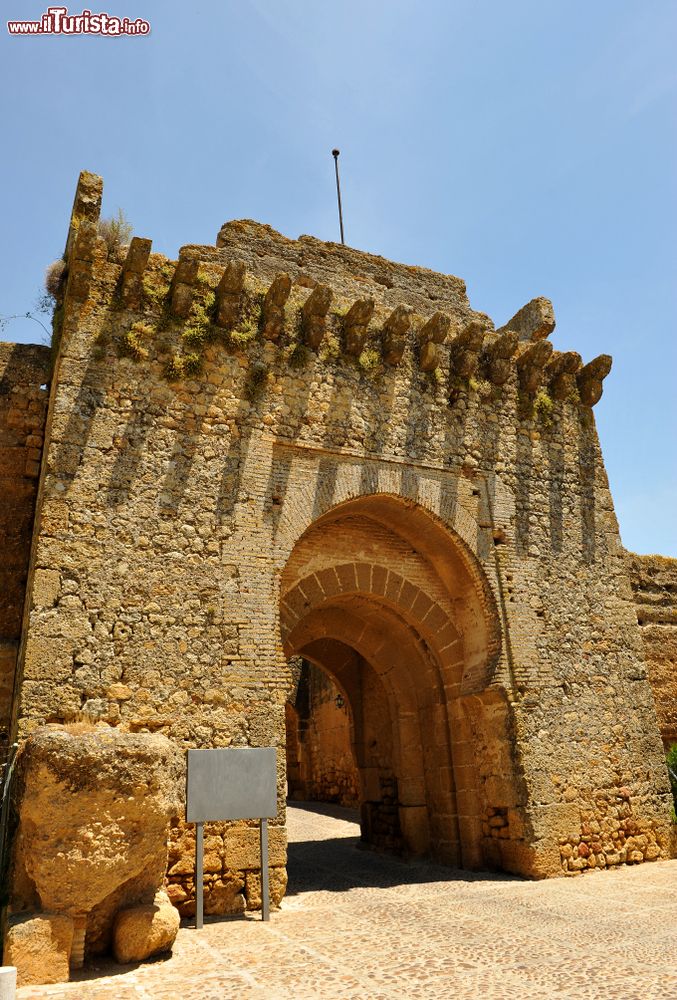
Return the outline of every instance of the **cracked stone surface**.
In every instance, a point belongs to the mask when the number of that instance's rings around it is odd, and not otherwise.
[[[460,872],[423,862],[409,863],[358,849],[355,813],[338,807],[296,804],[289,809],[290,854],[288,895],[266,925],[256,917],[208,920],[201,932],[182,926],[170,958],[132,967],[99,962],[69,984],[19,989],[20,1000],[57,997],[71,1000],[218,1000],[260,998],[340,998],[344,1000],[391,1000],[395,998],[497,998],[519,1000],[554,997],[587,1000],[653,1000],[677,997],[677,968],[674,961],[674,926],[677,913],[677,860],[537,882],[493,874]]]

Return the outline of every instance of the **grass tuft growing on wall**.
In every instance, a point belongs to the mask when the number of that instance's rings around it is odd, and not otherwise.
[[[119,343],[119,351],[121,356],[131,358],[137,361],[148,359],[148,349],[144,345],[152,336],[154,332],[154,328],[148,324],[137,322],[132,325],[129,331],[123,335]]]
[[[534,416],[546,427],[551,426],[554,420],[554,402],[545,389],[541,388],[536,395],[533,405]]]

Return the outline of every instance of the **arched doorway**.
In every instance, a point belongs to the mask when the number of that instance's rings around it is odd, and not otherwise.
[[[360,801],[360,779],[354,755],[353,735],[354,729],[352,708],[343,690],[339,688],[333,676],[316,664],[303,658],[298,664],[294,686],[285,706],[287,780],[287,795],[290,800],[303,800],[335,803],[346,808],[358,808]],[[355,654],[347,650],[349,656]]]
[[[487,769],[478,767],[478,751],[485,738],[485,707],[493,701],[486,691],[500,648],[500,629],[491,591],[478,564],[461,539],[421,506],[391,495],[374,495],[346,501],[318,518],[297,541],[282,573],[280,618],[285,655],[301,657],[325,670],[349,701],[352,749],[359,774],[362,836],[366,842],[416,855],[426,854],[451,865],[480,868],[487,860],[483,845],[490,816],[485,793]]]

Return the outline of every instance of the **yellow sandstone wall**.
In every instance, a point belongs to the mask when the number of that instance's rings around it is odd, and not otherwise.
[[[659,724],[666,749],[677,742],[677,559],[653,555],[639,555],[628,553],[631,581],[635,597],[637,616],[644,649],[649,678],[654,695]]]
[[[50,352],[48,348],[34,345],[0,343],[0,594],[2,598],[0,602],[0,764],[4,761],[7,748],[13,686],[18,646],[20,638],[25,594],[48,395],[46,384],[49,378]]]

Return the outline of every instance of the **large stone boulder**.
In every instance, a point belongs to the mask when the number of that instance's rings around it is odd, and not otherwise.
[[[10,917],[6,934],[4,952],[4,964],[17,967],[17,985],[21,986],[62,982],[69,979],[69,959],[73,940],[74,922],[69,916],[61,914],[42,913]]]
[[[177,746],[159,734],[131,734],[102,725],[90,731],[78,731],[76,727],[44,726],[29,737],[18,755],[13,799],[16,828],[12,864],[11,911],[39,910],[67,914],[75,919],[77,929],[86,927],[88,952],[104,951],[110,941],[115,911],[133,904],[152,903],[156,893],[163,885],[167,862],[169,820],[183,812],[185,756]],[[82,954],[82,940],[73,944],[73,954]]]
[[[116,960],[121,963],[139,962],[153,956],[170,950],[178,932],[180,921],[178,910],[173,906],[166,892],[160,890],[151,904],[145,904],[121,910],[116,914],[113,935],[113,949]]]

